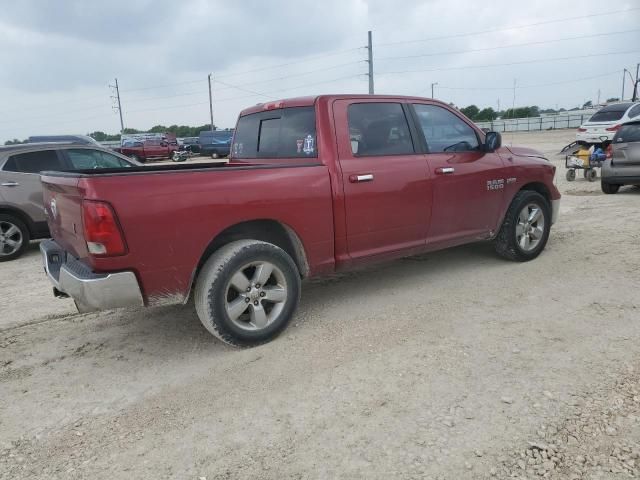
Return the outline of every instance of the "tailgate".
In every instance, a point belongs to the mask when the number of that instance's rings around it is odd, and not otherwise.
[[[631,142],[629,143],[614,144],[613,149],[612,165],[617,166],[640,165],[640,142]]]
[[[53,239],[63,248],[77,258],[85,258],[87,254],[87,249],[83,234],[82,209],[83,189],[79,188],[80,179],[76,176],[53,176],[43,175],[41,179],[43,187],[44,204],[50,231]]]

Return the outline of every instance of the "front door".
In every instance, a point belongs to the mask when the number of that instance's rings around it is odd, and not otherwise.
[[[431,194],[428,183],[429,176],[424,155],[417,153],[407,117],[409,113],[407,106],[400,103],[381,100],[357,102],[350,100],[337,100],[334,105],[334,117],[337,131],[338,149],[345,201],[347,248],[352,259],[404,251],[411,248],[424,247],[429,220]]]
[[[433,180],[433,209],[430,229],[428,235],[428,244],[449,243],[459,239],[488,238],[497,227],[499,213],[503,204],[504,186],[509,179],[505,178],[505,166],[497,153],[483,151],[478,133],[464,118],[442,106],[430,104],[413,104],[419,127],[424,135],[428,150],[426,157]]]

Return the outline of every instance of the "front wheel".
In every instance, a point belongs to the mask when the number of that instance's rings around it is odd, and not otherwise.
[[[585,176],[589,182],[595,182],[597,179],[598,175],[596,170],[592,168],[593,169],[590,169],[585,172]]]
[[[510,260],[523,262],[531,260],[537,257],[545,247],[550,232],[551,216],[549,205],[546,199],[538,192],[525,190],[517,193],[507,211],[501,228],[495,240],[495,249],[499,255]]]
[[[576,177],[576,174],[575,169],[568,169],[566,173],[566,177],[567,181],[574,181]]]
[[[254,346],[270,341],[285,329],[297,307],[300,296],[300,275],[294,262],[288,254],[274,244],[253,240],[240,240],[226,245],[211,255],[201,270],[197,279],[194,296],[196,311],[202,323],[208,331],[226,343],[236,346]]]
[[[213,159],[217,159],[219,158],[219,154],[217,152],[213,152],[211,155],[212,160]]]

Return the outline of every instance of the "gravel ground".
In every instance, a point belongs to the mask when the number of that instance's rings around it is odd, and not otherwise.
[[[174,307],[74,315],[72,301],[52,299],[36,247],[25,258],[1,265],[0,332],[0,478],[62,478],[122,479],[137,478],[220,479],[372,478],[471,479],[497,478],[622,479],[640,477],[640,228],[640,189],[626,188],[609,197],[581,177],[567,184],[561,156],[551,157],[558,166],[557,183],[563,195],[560,221],[553,229],[546,251],[532,263],[516,264],[497,259],[490,245],[478,244],[402,260],[351,273],[305,282],[299,312],[288,330],[273,343],[249,350],[235,350],[213,340],[190,310]],[[504,142],[532,146],[552,155],[572,139],[573,130],[507,135]]]

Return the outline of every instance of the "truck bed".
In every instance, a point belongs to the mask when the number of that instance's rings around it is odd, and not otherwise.
[[[286,164],[182,164],[71,172],[43,172],[44,199],[54,239],[70,254],[98,272],[133,270],[139,278],[147,304],[159,304],[164,298],[175,304],[176,297],[184,297],[188,292],[197,265],[210,243],[226,229],[244,222],[260,220],[275,221],[292,231],[305,247],[309,264],[320,270],[332,268],[334,260],[334,237],[331,183],[327,167],[316,162],[290,162]],[[113,208],[125,237],[127,253],[116,257],[101,257],[89,254],[83,235],[82,204],[83,200],[97,200],[106,202]]]

